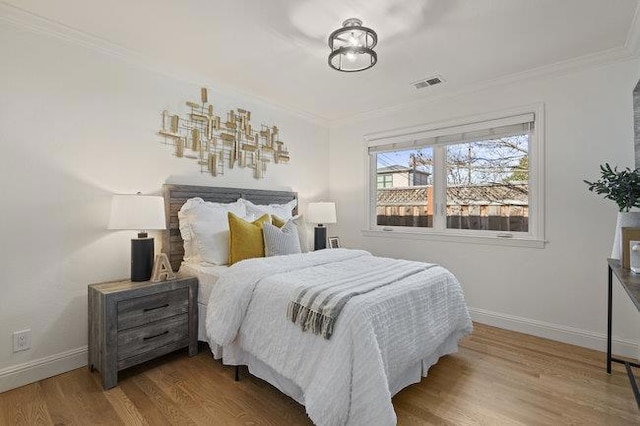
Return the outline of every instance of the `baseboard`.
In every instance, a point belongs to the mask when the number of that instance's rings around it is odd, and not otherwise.
[[[593,332],[581,329],[525,318],[504,314],[476,308],[468,308],[473,321],[493,326],[575,345],[606,352],[606,334]],[[612,339],[612,350],[614,354],[631,358],[640,359],[640,342],[629,339],[620,338],[614,335]]]
[[[474,321],[484,324],[576,345],[602,351],[606,350],[606,335],[580,329],[490,311],[476,308],[469,308],[470,315]],[[0,370],[0,392],[2,392],[73,370],[87,365],[88,348],[85,346]],[[640,359],[640,342],[613,336],[613,353],[622,356]]]
[[[73,370],[87,365],[88,354],[88,350],[87,346],[78,348],[10,367],[0,370],[0,392],[2,392]]]

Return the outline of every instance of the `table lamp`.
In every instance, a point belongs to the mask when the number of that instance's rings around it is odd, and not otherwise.
[[[314,228],[314,250],[318,250],[325,249],[327,240],[325,224],[336,223],[336,214],[335,203],[331,202],[316,202],[312,203],[309,203],[308,207],[307,222],[318,224]]]
[[[160,196],[150,196],[138,194],[134,195],[114,195],[112,200],[111,213],[108,229],[117,230],[139,230],[138,237],[131,240],[131,281],[135,282],[148,281],[152,273],[154,258],[154,239],[147,234],[146,230],[162,230],[166,229],[164,206],[164,199]]]

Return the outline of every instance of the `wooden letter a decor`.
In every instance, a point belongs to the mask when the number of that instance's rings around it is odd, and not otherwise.
[[[171,268],[169,260],[165,253],[162,253],[155,256],[155,260],[152,273],[151,282],[157,282],[175,279],[176,277]]]

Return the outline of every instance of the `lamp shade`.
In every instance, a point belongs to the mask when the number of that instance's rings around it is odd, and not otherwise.
[[[166,229],[164,206],[164,199],[160,196],[151,196],[136,194],[138,195],[114,195],[112,200],[111,213],[108,229],[119,230],[162,230]]]
[[[309,203],[308,208],[307,220],[311,223],[321,224],[336,223],[336,210],[334,202],[315,202],[313,203]]]

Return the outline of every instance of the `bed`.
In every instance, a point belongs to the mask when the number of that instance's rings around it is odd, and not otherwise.
[[[298,198],[295,192],[165,185],[165,202],[169,226],[164,239],[163,250],[169,255],[172,266],[183,273],[199,277],[199,339],[208,343],[215,358],[228,365],[246,365],[252,374],[265,380],[303,405],[312,421],[319,425],[396,424],[391,397],[405,387],[421,380],[441,356],[457,351],[458,341],[472,330],[472,326],[460,285],[451,273],[438,265],[374,257],[362,250],[335,249],[242,261],[230,267],[182,264],[183,244],[179,230],[177,213],[188,198],[199,197],[206,201],[230,203],[241,197],[257,204],[284,203]],[[322,321],[294,322],[297,302],[306,298],[312,301],[320,294],[342,288],[341,283],[357,284],[367,291],[350,291],[341,306],[339,315],[328,329]],[[308,324],[323,324],[314,331]],[[318,293],[309,299],[312,289]]]
[[[167,254],[173,271],[179,271],[182,275],[196,276],[199,280],[198,308],[199,322],[198,340],[207,342],[205,330],[206,309],[211,291],[218,279],[228,268],[227,266],[205,266],[189,264],[183,264],[184,252],[184,243],[179,228],[178,213],[187,200],[197,197],[209,202],[229,203],[242,198],[257,204],[286,203],[297,199],[297,193],[288,191],[263,190],[240,188],[210,187],[174,184],[164,184],[163,191],[167,229],[163,234],[162,243],[162,252]],[[293,211],[294,215],[298,212],[297,207]]]

